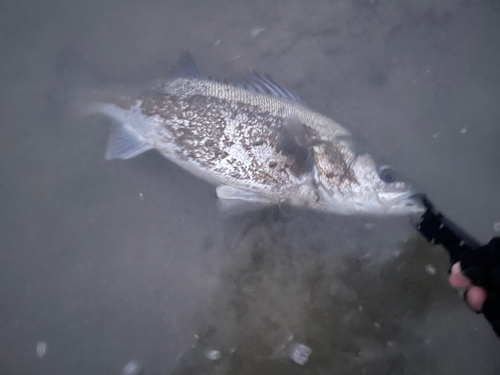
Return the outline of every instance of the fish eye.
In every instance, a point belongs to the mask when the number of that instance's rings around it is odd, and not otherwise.
[[[386,183],[392,183],[396,181],[396,174],[393,168],[389,166],[384,165],[378,169],[378,174],[381,180],[385,182]]]

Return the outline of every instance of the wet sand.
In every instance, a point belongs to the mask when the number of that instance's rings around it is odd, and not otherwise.
[[[206,74],[229,79],[239,77],[251,69],[268,74],[300,95],[310,106],[337,120],[364,140],[369,151],[386,160],[430,195],[438,207],[483,242],[495,235],[494,222],[500,222],[500,126],[500,48],[500,7],[493,1],[409,1],[403,5],[397,0],[313,1],[97,1],[87,1],[5,2],[0,3],[0,340],[0,373],[5,374],[118,374],[129,360],[139,360],[147,374],[257,374],[472,374],[492,375],[498,373],[500,343],[482,317],[470,313],[446,282],[448,263],[444,250],[428,246],[412,230],[408,218],[359,218],[330,216],[294,210],[270,210],[230,220],[218,214],[214,188],[188,174],[152,151],[128,161],[104,161],[109,122],[97,117],[82,119],[71,115],[69,99],[77,84],[65,76],[60,64],[62,54],[71,49],[85,57],[100,85],[133,85],[164,76],[184,51],[191,51]],[[313,349],[305,367],[289,361],[284,350],[291,337]],[[213,362],[205,357],[208,350],[219,350],[222,358]],[[46,342],[46,350],[37,352],[38,342]]]

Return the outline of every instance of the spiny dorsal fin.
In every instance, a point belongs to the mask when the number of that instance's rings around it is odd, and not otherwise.
[[[261,75],[255,72],[248,73],[248,75],[241,79],[233,82],[234,86],[253,91],[261,94],[274,96],[277,97],[297,102],[302,103],[302,101],[299,96],[284,87],[276,82],[267,74]]]
[[[192,55],[188,52],[186,52],[174,67],[168,77],[172,79],[179,78],[188,78],[203,79],[207,79],[207,76],[200,70],[196,64]]]

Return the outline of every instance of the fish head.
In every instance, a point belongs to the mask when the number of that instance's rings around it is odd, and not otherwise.
[[[392,167],[375,162],[370,154],[355,154],[351,148],[332,148],[327,145],[315,149],[315,177],[321,204],[325,210],[350,215],[360,214],[377,215],[399,215],[410,214],[425,211],[421,201],[418,197],[418,191],[409,183],[403,180]]]

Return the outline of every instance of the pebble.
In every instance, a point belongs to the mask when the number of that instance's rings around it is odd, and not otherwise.
[[[41,358],[45,356],[47,349],[47,344],[45,341],[41,341],[37,343],[36,348],[36,352],[38,357]]]
[[[121,375],[140,375],[143,373],[143,369],[141,365],[136,361],[129,361],[121,371]]]
[[[142,200],[144,199],[143,193],[139,193],[139,199]]]
[[[205,355],[209,360],[213,361],[217,360],[221,358],[221,352],[217,350],[209,350],[205,352]]]
[[[437,272],[435,267],[433,265],[429,264],[428,263],[425,267],[426,272],[431,275],[436,275]]]
[[[463,134],[465,134],[467,132],[467,128],[464,127],[460,132]]]

